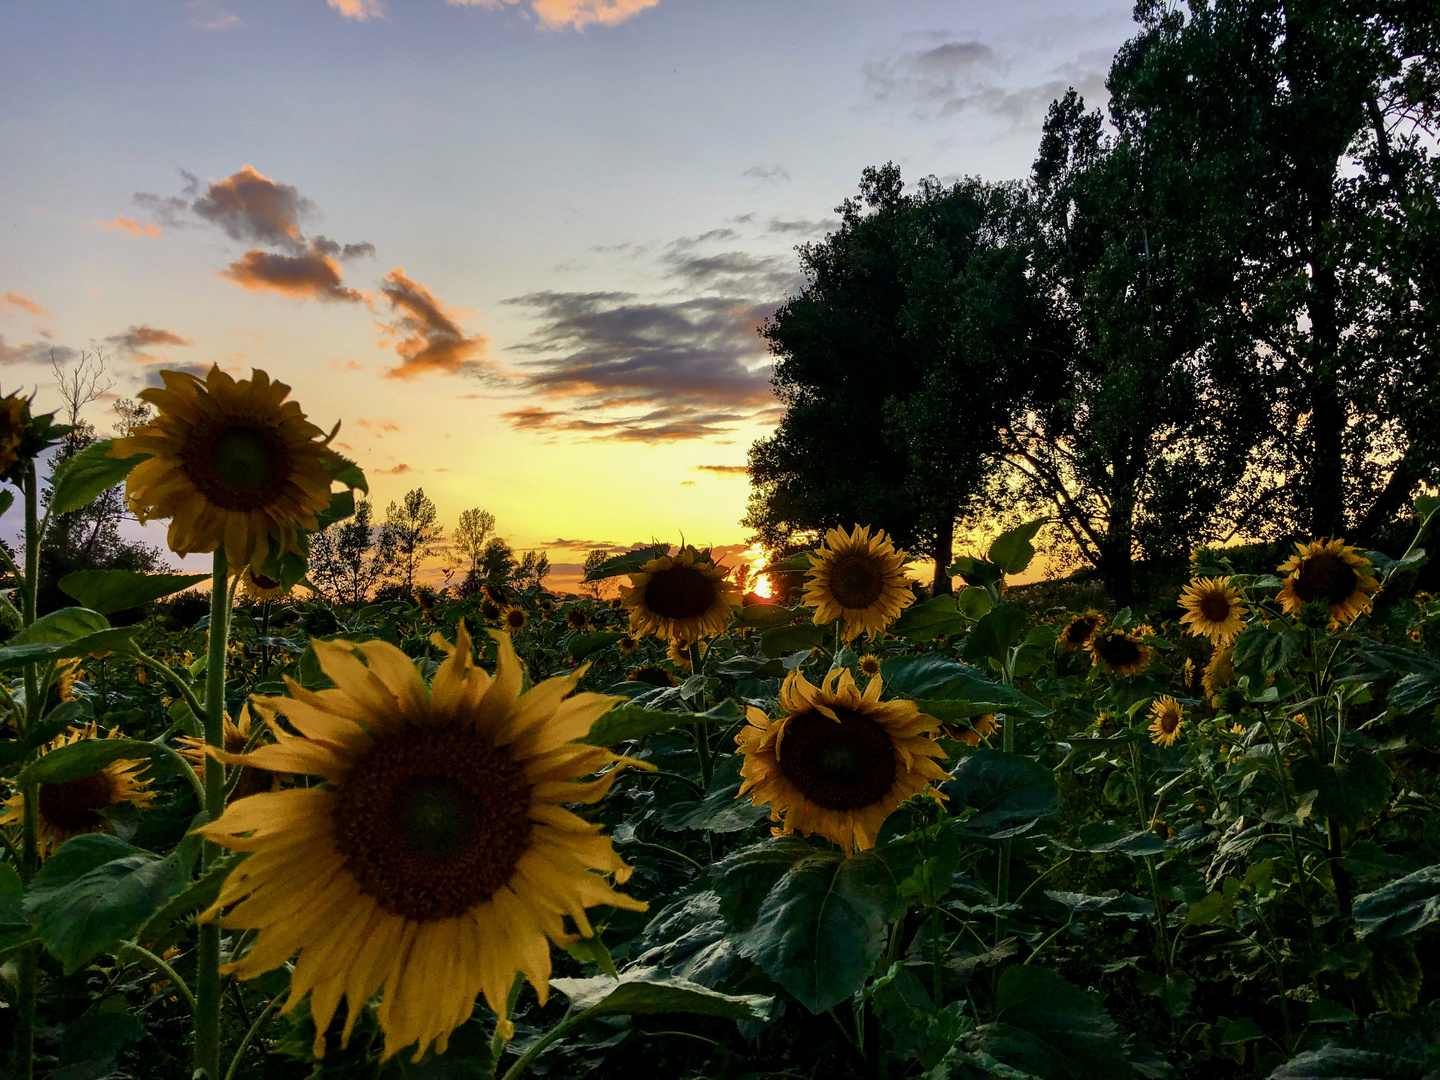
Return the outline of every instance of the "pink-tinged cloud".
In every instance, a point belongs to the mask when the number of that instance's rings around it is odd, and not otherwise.
[[[123,231],[137,237],[158,238],[164,231],[161,225],[149,223],[139,223],[128,217],[118,215],[111,220],[102,222],[96,222],[97,227],[109,231]]]
[[[373,421],[361,418],[354,421],[357,425],[365,429],[378,431],[382,433],[392,432],[396,432],[400,430],[400,426],[396,423],[391,421]]]
[[[339,374],[343,374],[363,370],[365,366],[363,363],[352,359],[353,360],[333,360],[329,363],[328,367],[331,372]]]
[[[246,164],[237,172],[223,179],[209,182],[203,195],[194,201],[191,208],[200,217],[223,228],[233,240],[256,241],[298,252],[304,250],[304,237],[299,224],[300,219],[313,213],[314,207],[294,186],[277,183]]]
[[[385,276],[381,291],[390,304],[393,312],[390,324],[382,328],[386,343],[393,340],[396,353],[402,358],[402,364],[385,369],[385,377],[395,379],[409,379],[428,374],[478,374],[484,366],[483,359],[488,339],[479,334],[467,336],[455,320],[454,316],[429,289],[406,276],[403,267],[397,267]]]
[[[0,304],[7,304],[16,307],[37,318],[42,317],[47,313],[47,309],[38,303],[14,292],[6,292],[0,300]]]
[[[231,264],[218,274],[248,290],[276,292],[303,300],[312,299],[341,302],[360,302],[363,298],[359,292],[344,286],[339,264],[333,259],[314,250],[300,255],[286,255],[252,248],[239,260]]]
[[[385,475],[399,475],[411,472],[412,468],[407,464],[402,463],[388,469],[381,469],[373,470],[375,473]]]
[[[380,0],[328,0],[329,6],[345,17],[359,21],[365,21],[371,18],[384,18],[384,7]]]
[[[452,6],[477,6],[492,10],[523,4],[533,12],[541,28],[552,30],[572,29],[581,30],[590,25],[614,26],[658,5],[661,0],[446,0]]]
[[[141,324],[119,334],[109,336],[106,340],[115,346],[117,350],[135,360],[146,363],[159,362],[162,358],[149,353],[143,350],[153,347],[193,346],[195,342],[172,331]]]

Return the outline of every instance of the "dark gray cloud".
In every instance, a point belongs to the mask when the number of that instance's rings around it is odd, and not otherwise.
[[[297,252],[305,249],[304,235],[300,225],[301,219],[315,215],[315,205],[292,185],[277,183],[246,164],[237,172],[221,180],[209,182],[203,194],[191,204],[192,211],[200,218],[220,227],[233,239],[246,242],[256,242]]]
[[[671,253],[665,259],[673,275],[692,286],[709,290],[720,290],[748,295],[780,297],[798,289],[803,282],[792,256],[759,256],[741,251],[730,251],[708,255]]]
[[[0,365],[24,364],[28,363],[41,364],[50,364],[53,352],[53,357],[64,364],[78,355],[74,349],[42,340],[27,342],[11,345],[0,333]]]
[[[359,292],[345,286],[338,262],[316,250],[294,255],[251,249],[241,259],[231,263],[219,275],[249,290],[274,292],[300,299],[316,299],[324,301],[360,302],[363,298]]]
[[[776,185],[790,182],[792,178],[784,166],[778,163],[751,166],[742,173],[743,177],[753,179],[765,184]]]
[[[821,220],[787,219],[771,217],[765,227],[767,232],[780,235],[819,236],[835,231],[840,225],[839,219],[831,218]]]
[[[365,242],[354,244],[341,244],[322,235],[317,235],[310,240],[312,249],[325,255],[343,260],[348,260],[361,257],[374,257],[376,253],[373,243]]]
[[[141,362],[153,362],[161,359],[146,350],[154,347],[193,346],[195,342],[169,330],[142,324],[132,326],[125,331],[109,336],[105,340],[114,346],[119,353]]]

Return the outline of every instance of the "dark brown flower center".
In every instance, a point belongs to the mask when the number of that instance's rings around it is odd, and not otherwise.
[[[1231,604],[1224,592],[1216,591],[1211,591],[1204,594],[1201,599],[1199,605],[1200,614],[1208,621],[1214,623],[1222,623],[1230,617],[1231,611]]]
[[[668,687],[675,685],[675,680],[665,669],[652,665],[645,665],[632,672],[628,677],[627,681],[640,682],[655,686]]]
[[[667,619],[685,619],[700,616],[710,609],[717,597],[717,581],[692,567],[679,564],[654,572],[644,589],[644,605],[659,617]]]
[[[99,811],[115,803],[117,794],[113,777],[102,771],[87,777],[69,781],[41,785],[38,794],[39,815],[55,830],[72,835],[103,829],[105,822]]]
[[[516,609],[512,609],[506,613],[505,621],[508,628],[517,630],[525,628],[526,622],[526,617],[523,611]]]
[[[1064,632],[1064,639],[1067,644],[1076,645],[1083,645],[1093,633],[1096,627],[1096,620],[1090,617],[1076,617],[1069,625]]]
[[[185,472],[198,490],[212,503],[226,510],[251,511],[271,504],[291,471],[290,452],[277,429],[231,421],[208,426],[200,424],[191,431],[183,452]]]
[[[896,755],[890,736],[878,722],[844,708],[834,707],[839,722],[813,710],[788,718],[778,756],[781,770],[806,799],[826,809],[841,810],[858,809],[878,802],[893,788],[896,772]]]
[[[380,741],[362,757],[338,789],[333,816],[336,845],[358,886],[388,912],[422,922],[454,917],[490,899],[508,881],[530,842],[530,786],[507,751],[469,733],[447,727],[414,728]]]
[[[1112,668],[1126,667],[1138,662],[1142,655],[1140,645],[1128,635],[1120,634],[1096,636],[1093,645],[1097,652],[1105,663]]]
[[[1181,718],[1177,710],[1167,708],[1161,711],[1158,718],[1161,731],[1167,736],[1172,734],[1180,727]]]
[[[1330,604],[1342,603],[1354,592],[1359,579],[1355,569],[1341,558],[1327,552],[1310,556],[1302,560],[1293,587],[1294,594],[1303,602],[1317,600]]]
[[[867,609],[879,599],[884,589],[884,570],[868,553],[850,552],[838,556],[831,565],[829,579],[831,593],[842,608],[862,610]]]

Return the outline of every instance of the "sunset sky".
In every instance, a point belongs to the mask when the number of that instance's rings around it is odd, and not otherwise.
[[[1128,5],[1097,0],[1031,0],[1007,5],[956,0],[33,0],[9,0],[0,11],[0,391],[39,387],[40,405],[56,405],[48,359],[103,349],[116,395],[134,395],[164,367],[262,369],[293,386],[295,399],[366,469],[379,507],[419,484],[434,498],[448,527],[467,506],[487,507],[516,549],[547,547],[563,587],[588,548],[662,540],[744,546],[745,451],[777,419],[758,324],[799,281],[794,245],[822,237],[865,166],[895,160],[907,178],[1026,175],[1047,103],[1071,85],[1102,105],[1104,71],[1130,29]],[[110,403],[100,401],[89,417],[107,431]]]

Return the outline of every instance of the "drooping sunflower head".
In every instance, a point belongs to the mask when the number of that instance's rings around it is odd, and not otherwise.
[[[1181,592],[1178,602],[1185,612],[1180,618],[1181,623],[1188,626],[1190,633],[1208,638],[1216,644],[1227,644],[1233,641],[1243,628],[1246,609],[1240,590],[1230,579],[1217,577],[1192,580]]]
[[[450,1032],[470,1018],[476,995],[483,993],[508,1038],[507,994],[518,970],[545,1001],[551,972],[549,942],[568,944],[567,915],[584,937],[594,934],[585,909],[599,904],[644,911],[645,905],[612,889],[605,874],[623,883],[630,873],[600,829],[562,806],[599,801],[629,760],[575,741],[617,700],[574,690],[585,669],[522,690],[523,669],[507,636],[497,632],[498,662],[493,676],[473,664],[471,641],[462,623],[453,646],[437,634],[430,639],[447,654],[428,688],[412,660],[389,643],[312,642],[318,661],[335,688],[313,692],[289,681],[290,697],[257,698],[255,708],[269,719],[275,742],[240,756],[211,751],[223,761],[320,777],[324,785],[256,795],[230,805],[220,819],[198,831],[221,846],[252,853],[227,876],[218,899],[202,918],[259,932],[251,949],[225,968],[243,978],[258,976],[297,954],[286,1011],[308,994],[317,1032],[316,1057],[324,1054],[325,1033],[343,997],[347,1004],[346,1041],[367,1001],[382,990],[377,1019],[385,1035],[384,1060],[408,1046],[444,1053]],[[297,736],[274,721],[283,716]],[[580,779],[614,765],[596,779]]]
[[[57,847],[74,836],[100,832],[113,832],[113,827],[102,811],[124,802],[140,808],[148,806],[156,796],[148,790],[149,779],[140,775],[149,765],[145,760],[123,759],[112,762],[93,774],[71,780],[42,784],[37,788],[38,820],[37,843],[41,856],[46,857]],[[41,749],[42,756],[67,745],[100,737],[94,721],[82,727],[72,727],[51,740]],[[6,809],[0,817],[0,825],[21,823],[24,817],[24,794],[18,791],[3,804]],[[106,737],[119,737],[118,730],[111,730]]]
[[[0,399],[0,475],[8,474],[20,459],[21,444],[27,431],[30,417],[29,400],[15,392]]]
[[[292,591],[280,581],[255,572],[251,567],[246,566],[241,573],[240,587],[243,596],[250,601],[257,603],[280,599],[288,595]]]
[[[857,668],[860,673],[868,678],[880,675],[882,664],[879,656],[872,653],[860,656],[857,661]]]
[[[1356,549],[1340,540],[1321,540],[1296,545],[1296,552],[1278,568],[1277,573],[1286,576],[1278,598],[1283,610],[1293,617],[1298,617],[1304,605],[1311,601],[1325,604],[1330,612],[1331,628],[1348,623],[1370,609],[1373,597],[1379,588],[1372,562]]]
[[[517,607],[510,607],[504,612],[503,623],[506,630],[511,633],[516,633],[526,628],[528,622],[527,615],[523,608]]]
[[[291,781],[292,777],[244,765],[228,798],[230,802],[255,794],[276,790]],[[248,703],[242,706],[238,718],[233,720],[227,714],[223,721],[223,746],[225,751],[232,755],[244,753],[260,735],[254,727]],[[201,737],[181,736],[177,741],[183,746],[179,754],[192,763],[198,776],[203,780],[207,762],[206,741]]]
[[[843,619],[841,638],[847,642],[866,632],[873,641],[915,599],[903,570],[906,554],[894,547],[887,533],[878,529],[872,536],[868,526],[855,526],[852,531],[836,528],[829,530],[818,552],[812,553],[802,603],[816,608],[813,620],[817,626]]]
[[[413,599],[420,610],[428,613],[433,609],[437,601],[437,596],[433,590],[425,586],[417,586],[413,593]]]
[[[688,671],[692,669],[690,650],[690,643],[683,641],[671,641],[667,649],[667,657],[679,670]],[[695,646],[702,659],[708,650],[707,642],[697,642]]]
[[[983,739],[987,740],[1000,729],[994,714],[984,714],[970,719],[967,723],[947,724],[941,725],[940,732],[947,737],[972,747],[978,747]]]
[[[1235,685],[1236,677],[1233,661],[1233,647],[1229,645],[1218,645],[1215,649],[1209,662],[1205,667],[1202,678],[1202,688],[1206,696],[1213,699],[1223,689]]]
[[[1151,648],[1138,633],[1132,634],[1114,627],[1104,627],[1094,632],[1088,644],[1093,666],[1103,666],[1109,674],[1130,676],[1140,673],[1150,664],[1152,653]]]
[[[508,597],[504,588],[492,583],[486,583],[482,588],[485,597],[491,602],[497,605],[505,605],[508,601]]]
[[[285,401],[290,388],[256,369],[251,379],[238,381],[214,366],[204,380],[184,372],[162,371],[165,387],[143,390],[139,396],[157,408],[156,418],[114,442],[110,453],[115,457],[147,456],[126,478],[129,507],[141,521],[169,519],[168,546],[179,555],[223,549],[232,571],[246,565],[259,572],[274,544],[280,552],[301,553],[301,533],[318,529],[317,513],[329,506],[332,474],[326,464],[336,459],[322,430],[308,422],[297,403]]]
[[[633,670],[627,677],[627,681],[645,683],[652,686],[663,687],[672,687],[677,685],[674,675],[661,666],[650,664],[646,664]]]
[[[1183,707],[1172,696],[1160,696],[1152,705],[1150,713],[1152,720],[1149,729],[1152,741],[1157,745],[1167,747],[1171,746],[1179,739],[1181,727],[1184,721]]]
[[[489,600],[484,600],[480,606],[480,612],[483,619],[488,622],[495,622],[501,617],[502,609],[493,602]]]
[[[1090,610],[1083,613],[1072,616],[1062,629],[1057,639],[1057,644],[1062,651],[1076,651],[1086,648],[1091,638],[1099,628],[1105,624],[1107,618],[1102,612]]]
[[[674,556],[662,556],[645,563],[639,572],[630,575],[630,586],[620,585],[622,606],[630,612],[630,632],[636,636],[652,634],[670,641],[697,641],[723,632],[742,601],[740,592],[730,580],[731,568],[715,563],[710,554],[686,545]]]
[[[780,703],[786,715],[772,720],[753,706],[747,709],[748,724],[735,737],[743,758],[741,795],[748,794],[753,805],[769,804],[771,821],[782,822],[776,833],[820,834],[848,851],[873,848],[883,822],[900,804],[948,775],[933,759],[946,756],[929,735],[938,725],[911,701],[881,702],[882,680],[871,678],[862,694],[848,670],[839,667],[828,673],[817,688],[796,671],[781,686]]]

